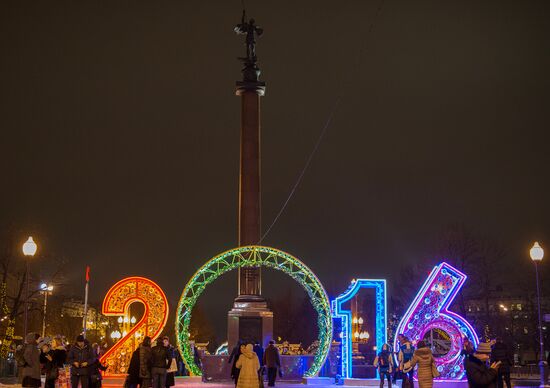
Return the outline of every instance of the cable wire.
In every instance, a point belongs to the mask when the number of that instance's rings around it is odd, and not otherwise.
[[[285,201],[282,205],[279,211],[266,231],[258,242],[258,244],[261,244],[280,218],[301,182],[319,147],[327,131],[344,96],[342,89],[338,95],[326,121],[312,150],[304,166]],[[367,31],[365,41],[369,38],[373,30],[375,24],[381,12],[383,4],[385,0],[380,0],[376,13]],[[362,55],[366,45],[364,43],[358,53],[357,67],[358,69],[361,62]],[[244,10],[244,0],[242,0],[243,8]],[[340,88],[343,89],[342,85]],[[343,84],[343,79],[341,83]]]

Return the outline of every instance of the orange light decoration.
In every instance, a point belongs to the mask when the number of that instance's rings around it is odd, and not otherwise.
[[[133,327],[102,356],[100,360],[107,368],[105,375],[110,376],[126,374],[133,351],[137,349],[144,336],[149,336],[153,341],[161,334],[168,318],[168,301],[162,289],[155,283],[147,278],[139,277],[129,277],[117,282],[107,293],[102,304],[102,313],[107,316],[128,316],[130,305],[136,302],[142,303],[145,308],[143,316]]]

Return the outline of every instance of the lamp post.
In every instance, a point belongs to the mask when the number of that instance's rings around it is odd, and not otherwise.
[[[45,294],[44,295],[43,313],[42,334],[43,339],[45,337],[46,321],[47,304],[47,300],[48,294],[51,294],[53,290],[53,285],[49,285],[45,283],[42,283],[40,287],[41,293]]]
[[[24,254],[26,258],[26,288],[25,299],[24,322],[24,332],[25,340],[28,333],[28,319],[29,297],[29,262],[30,258],[34,256],[37,250],[37,244],[33,240],[32,236],[29,236],[28,240],[24,243],[22,249]]]
[[[538,318],[538,322],[540,349],[539,358],[540,380],[540,387],[546,387],[546,369],[547,367],[546,362],[544,359],[544,345],[542,327],[541,312],[540,291],[538,269],[538,263],[543,260],[544,252],[543,248],[536,241],[533,246],[530,250],[530,256],[535,265],[536,278],[537,294]]]

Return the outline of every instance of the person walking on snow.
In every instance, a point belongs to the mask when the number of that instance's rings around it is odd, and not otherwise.
[[[273,340],[270,340],[268,346],[265,350],[263,357],[263,362],[267,369],[268,386],[272,387],[276,385],[275,384],[277,374],[277,370],[281,367],[280,357],[279,352]]]
[[[259,388],[259,381],[258,372],[260,368],[259,360],[256,354],[253,350],[253,344],[247,344],[242,351],[242,353],[237,361],[236,366],[240,371],[237,384],[237,388]]]

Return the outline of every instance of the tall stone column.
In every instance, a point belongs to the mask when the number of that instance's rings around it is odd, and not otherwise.
[[[261,233],[261,190],[260,119],[260,98],[265,94],[265,83],[259,80],[260,70],[258,66],[255,51],[255,37],[262,34],[263,30],[256,25],[253,19],[246,21],[243,13],[242,23],[235,27],[235,31],[246,36],[247,55],[242,59],[244,66],[242,70],[243,80],[236,83],[236,93],[241,99],[241,138],[239,192],[238,236],[239,246],[254,245],[260,243]],[[261,268],[244,267],[239,269],[238,280],[238,295],[234,302],[233,309],[228,312],[228,341],[230,349],[240,340],[249,342],[256,341],[265,346],[272,337],[273,329],[273,313],[268,309],[266,301],[261,295]]]
[[[262,82],[237,82],[236,94],[241,97],[241,138],[240,161],[239,204],[238,227],[239,233],[238,238],[239,246],[252,245],[257,244],[261,237],[261,170],[260,147],[260,98],[264,93],[265,87]],[[261,296],[261,268],[239,268],[239,283],[238,287],[239,297]]]

